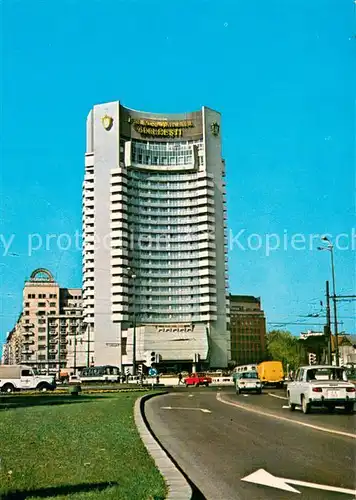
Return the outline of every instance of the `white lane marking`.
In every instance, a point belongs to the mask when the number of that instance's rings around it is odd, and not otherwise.
[[[326,485],[284,478],[278,477],[273,475],[269,473],[263,469],[260,469],[242,479],[242,481],[258,484],[288,491],[300,494],[300,492],[294,488],[288,485],[292,484],[299,486],[321,490],[354,495],[356,494],[356,490],[354,490]]]
[[[283,479],[274,476],[263,469],[260,469],[241,479],[243,481],[255,484],[261,485],[296,493],[301,493],[291,486],[289,486]]]
[[[289,409],[289,405],[283,405],[282,408],[285,409]]]
[[[180,407],[164,406],[166,407],[161,407],[161,409],[168,410],[185,410],[200,411],[204,413],[211,413],[211,411],[207,409],[195,407],[193,408],[184,407]]]
[[[328,433],[356,439],[356,434],[335,430],[310,424],[293,419],[284,417],[271,413],[269,413],[252,408],[251,406],[247,406],[240,404],[224,400],[218,392],[216,398],[220,402],[232,406],[254,413],[290,423],[293,423],[302,426]]]
[[[268,393],[268,395],[276,398],[284,400],[288,400],[288,398],[286,397],[281,396],[273,394],[274,393]]]

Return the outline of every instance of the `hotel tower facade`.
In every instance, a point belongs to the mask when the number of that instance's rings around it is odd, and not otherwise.
[[[94,106],[87,117],[87,140],[83,189],[83,315],[89,331],[91,354],[96,366],[110,364],[127,371],[146,362],[153,352],[160,363],[160,371],[172,369],[183,370],[227,367],[230,357],[229,308],[227,272],[227,237],[225,191],[225,165],[221,154],[220,113],[205,107],[196,112],[166,115],[134,111],[123,106],[118,101]]]

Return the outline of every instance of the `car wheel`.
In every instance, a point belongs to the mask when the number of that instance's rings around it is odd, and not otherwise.
[[[353,402],[351,403],[347,403],[345,406],[345,413],[346,413],[350,414],[354,412],[354,404]]]
[[[310,413],[310,402],[309,404],[304,396],[302,396],[302,402],[301,400],[302,410],[304,414],[306,414]]]
[[[287,394],[288,400],[288,404],[290,411],[295,411],[296,405],[297,404],[291,403],[290,396],[290,394],[289,393]]]
[[[209,387],[209,383],[205,383],[205,386],[208,387]]]
[[[13,385],[11,384],[6,384],[2,387],[1,391],[5,393],[10,393],[14,392],[15,389]]]
[[[37,390],[38,390],[42,392],[47,392],[50,388],[51,387],[47,384],[43,383],[44,384],[40,384],[37,388]]]
[[[295,411],[296,408],[296,404],[290,402],[290,399],[289,401],[289,407],[290,411]]]

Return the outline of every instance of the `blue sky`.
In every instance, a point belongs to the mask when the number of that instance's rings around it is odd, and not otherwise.
[[[0,239],[0,342],[14,323],[20,310],[23,281],[37,267],[46,267],[53,271],[62,286],[81,286],[81,256],[79,250],[59,251],[55,244],[28,255],[28,234],[73,234],[81,228],[81,194],[86,115],[95,103],[118,100],[128,107],[155,112],[180,112],[196,110],[205,105],[220,111],[223,119],[222,136],[227,169],[229,224],[233,236],[244,230],[241,245],[247,247],[247,237],[256,246],[255,232],[264,242],[268,233],[288,236],[289,248],[280,248],[267,257],[265,244],[258,250],[234,248],[230,251],[230,281],[232,293],[260,295],[269,322],[289,322],[288,328],[296,334],[307,328],[317,329],[318,325],[299,326],[292,323],[313,321],[302,316],[319,311],[319,300],[323,299],[325,279],[330,278],[329,254],[315,249],[294,250],[289,247],[293,234],[348,233],[341,243],[349,249],[336,251],[338,293],[355,293],[355,259],[356,235],[351,249],[352,229],[355,225],[355,43],[354,4],[352,0],[222,0],[218,2],[199,0],[172,2],[140,0],[53,0],[46,2],[35,0],[2,0],[2,78],[0,220],[0,235],[7,240],[14,235],[10,251],[20,256],[4,256]],[[340,305],[341,328],[355,334],[355,302]]]

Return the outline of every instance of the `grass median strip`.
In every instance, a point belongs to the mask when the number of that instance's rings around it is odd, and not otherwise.
[[[69,395],[12,396],[4,398],[0,401],[0,426],[1,430],[0,461],[0,500],[37,500],[45,498],[80,500],[112,499],[119,500],[164,500],[166,492],[164,481],[141,441],[134,422],[133,409],[135,401],[143,392],[127,392],[106,394],[83,394],[75,399]],[[16,406],[12,407],[13,399]]]

